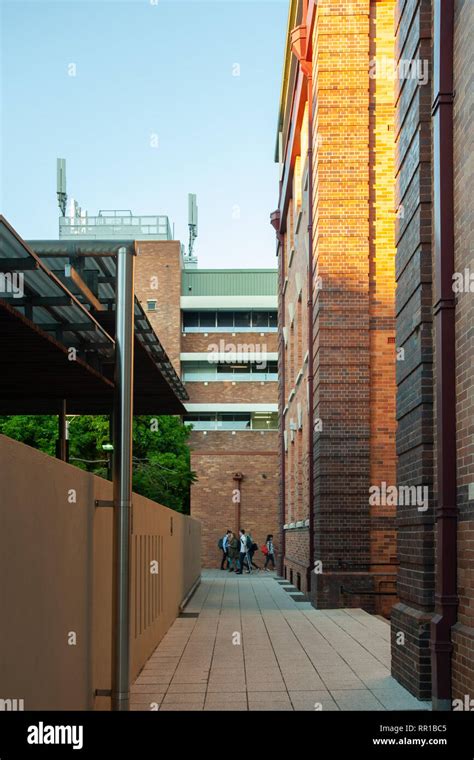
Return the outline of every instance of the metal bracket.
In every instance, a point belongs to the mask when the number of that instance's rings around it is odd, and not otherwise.
[[[111,697],[112,693],[110,689],[96,689],[95,692],[95,696],[98,697]]]
[[[94,503],[95,507],[114,507],[114,501],[112,500],[98,500],[96,499]]]

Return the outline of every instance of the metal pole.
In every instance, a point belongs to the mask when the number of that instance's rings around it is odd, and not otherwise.
[[[129,710],[130,646],[130,543],[132,480],[132,444],[133,388],[134,294],[134,254],[123,247],[118,250],[116,288],[116,332],[114,423],[113,490],[114,507],[113,516],[113,607],[112,630],[112,710],[125,711]]]
[[[452,710],[452,647],[451,633],[457,619],[457,526],[456,435],[455,301],[451,278],[455,270],[454,225],[453,111],[454,105],[454,81],[453,58],[454,36],[454,0],[437,0],[434,4],[434,67],[432,123],[433,127],[433,182],[435,301],[433,310],[435,326],[436,343],[437,483],[435,613],[431,623],[432,694],[433,710]]]
[[[56,457],[64,462],[68,461],[67,425],[66,410],[66,399],[61,399],[60,404],[58,420],[58,439],[56,447]]]

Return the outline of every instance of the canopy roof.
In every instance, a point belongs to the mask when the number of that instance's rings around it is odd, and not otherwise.
[[[0,215],[0,328],[3,349],[0,353],[0,414],[41,413],[57,413],[62,399],[66,399],[68,413],[108,413],[112,410],[115,356],[115,287],[117,250],[122,247],[134,252],[134,241],[33,241],[26,244],[4,218]],[[134,413],[139,414],[184,414],[183,402],[188,396],[139,302],[135,297]]]

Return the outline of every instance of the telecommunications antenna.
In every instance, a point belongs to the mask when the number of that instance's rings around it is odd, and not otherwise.
[[[57,158],[57,195],[58,205],[64,218],[66,211],[67,200],[66,183],[66,160],[61,158]]]
[[[189,237],[189,246],[188,257],[191,258],[195,241],[198,235],[198,209],[196,199],[196,194],[188,193],[188,215]]]

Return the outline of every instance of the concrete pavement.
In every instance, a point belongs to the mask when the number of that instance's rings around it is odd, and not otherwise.
[[[295,601],[302,596],[284,590],[285,586],[277,581],[274,573],[257,573],[239,576],[218,570],[203,571],[202,582],[187,607],[183,616],[177,619],[146,664],[132,688],[131,710],[144,710],[430,710],[430,703],[418,701],[390,676],[390,629],[387,622],[360,609],[316,610],[307,602]]]

